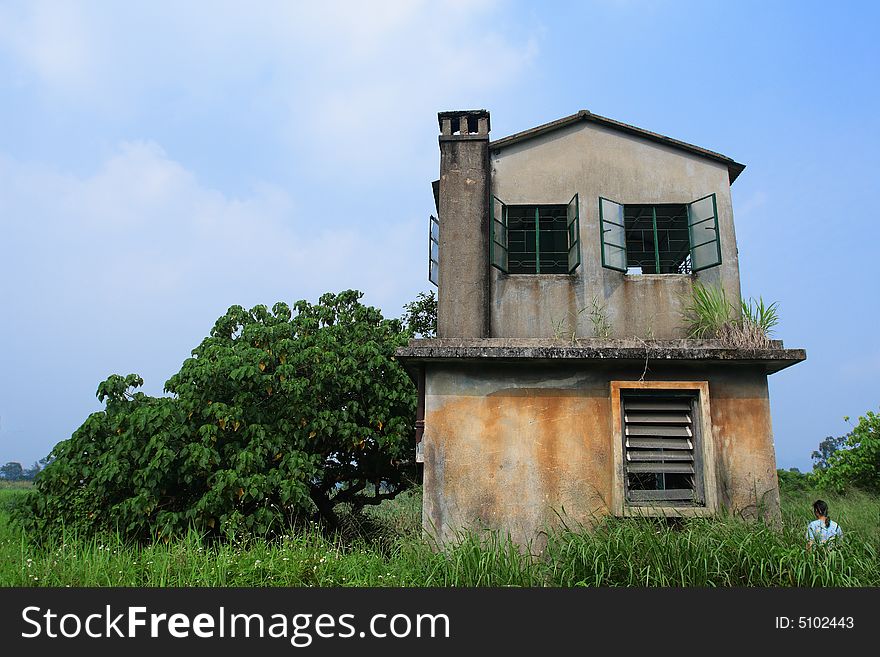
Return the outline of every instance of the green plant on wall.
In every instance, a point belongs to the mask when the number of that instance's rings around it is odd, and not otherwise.
[[[611,334],[611,327],[607,317],[606,305],[600,301],[598,296],[593,296],[590,306],[586,306],[580,309],[574,316],[573,328],[569,330],[565,328],[566,320],[571,317],[571,313],[567,316],[553,322],[554,337],[558,339],[569,337],[573,344],[577,339],[577,326],[580,316],[586,313],[592,326],[593,337],[602,338],[609,338]]]
[[[753,326],[762,334],[769,337],[779,321],[778,312],[778,301],[766,306],[761,296],[757,301],[750,298],[747,303],[743,298],[741,301],[742,315],[743,321]]]
[[[777,301],[766,305],[761,296],[757,301],[752,298],[748,300],[740,299],[740,312],[738,316],[724,289],[719,286],[707,286],[697,281],[693,286],[690,296],[683,301],[681,315],[686,327],[687,338],[704,339],[718,339],[730,346],[745,348],[770,348],[770,337],[779,320]]]
[[[591,306],[589,312],[589,318],[593,328],[594,337],[606,338],[610,337],[611,331],[611,326],[608,321],[605,303],[601,303],[598,296],[594,296],[591,301]]]
[[[733,308],[728,299],[725,290],[719,286],[704,286],[701,282],[697,282],[693,285],[690,297],[686,299],[681,311],[682,317],[686,325],[688,338],[705,339],[719,337],[733,320],[732,314]]]

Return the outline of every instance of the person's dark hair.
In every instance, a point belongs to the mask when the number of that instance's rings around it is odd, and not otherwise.
[[[821,500],[816,500],[813,504],[814,511],[817,515],[825,517],[825,526],[826,528],[830,526],[830,518],[828,514],[828,507],[826,502],[820,499]]]

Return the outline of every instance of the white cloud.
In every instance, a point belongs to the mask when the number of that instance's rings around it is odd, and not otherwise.
[[[0,74],[9,75],[7,88],[21,94],[20,139],[6,139],[0,157],[0,302],[9,312],[0,330],[5,387],[0,386],[0,409],[9,428],[20,427],[36,442],[64,437],[92,407],[94,385],[110,372],[140,372],[154,394],[227,306],[314,299],[323,292],[354,288],[366,291],[365,301],[395,316],[417,291],[426,289],[425,218],[431,207],[429,181],[437,174],[437,110],[487,106],[524,79],[536,57],[539,27],[512,28],[503,16],[504,3],[485,0],[293,3],[289,2],[53,3],[38,1],[0,5]],[[48,380],[67,409],[40,416]]]
[[[122,142],[90,175],[82,176],[0,157],[0,305],[6,310],[0,330],[0,363],[4,376],[0,391],[5,440],[14,439],[6,458],[32,460],[46,453],[56,440],[66,437],[95,406],[94,386],[111,372],[138,372],[147,380],[146,392],[159,395],[165,382],[228,306],[316,299],[323,292],[353,288],[366,291],[365,302],[381,307],[387,316],[396,316],[417,290],[425,288],[422,224],[394,215],[362,222],[340,222],[334,206],[307,209],[279,187],[259,183],[238,199],[208,186],[152,141]],[[52,413],[43,415],[45,394],[58,396]]]
[[[93,45],[94,36],[90,25],[80,10],[71,3],[53,3],[36,1],[20,6],[6,5],[0,8],[0,46],[4,45],[19,58],[22,64],[34,71],[44,84],[65,93],[85,94],[93,92],[99,76],[99,65]]]
[[[357,38],[350,43],[345,33],[339,35],[338,46],[321,52],[312,69],[297,81],[303,86],[288,85],[283,97],[290,111],[284,135],[321,161],[331,153],[335,164],[343,163],[375,173],[384,165],[393,169],[402,143],[418,143],[418,151],[436,159],[435,149],[423,147],[436,139],[433,117],[438,110],[484,107],[490,96],[509,85],[528,68],[537,53],[537,39],[528,33],[515,40],[492,30],[492,5],[462,6],[459,2],[425,5],[407,19],[381,31],[382,37],[365,49]]]
[[[404,294],[417,274],[412,245],[420,242],[411,221],[388,216],[383,223],[341,225],[328,215],[315,222],[313,213],[303,213],[284,190],[265,184],[257,185],[246,198],[234,198],[200,184],[195,175],[173,160],[155,142],[125,142],[90,176],[82,178],[8,160],[0,161],[0,174],[11,183],[0,188],[0,200],[8,252],[2,267],[4,278],[29,281],[25,290],[38,290],[72,301],[101,301],[112,314],[120,304],[160,303],[182,314],[194,294],[238,302],[237,293],[269,303],[282,299],[310,297],[327,290],[352,287],[371,290],[373,298],[387,302]]]
[[[0,11],[0,48],[9,51],[19,66],[34,73],[50,97],[100,117],[129,122],[148,113],[245,115],[257,108],[271,118],[271,129],[300,156],[321,165],[356,166],[367,177],[398,166],[401,145],[435,136],[424,131],[436,110],[483,106],[490,95],[508,86],[526,71],[537,54],[537,32],[503,33],[503,3],[453,0],[437,2],[400,0],[378,3],[332,0],[319,3],[267,2],[255,6],[236,3],[170,3],[102,5],[38,2]]]

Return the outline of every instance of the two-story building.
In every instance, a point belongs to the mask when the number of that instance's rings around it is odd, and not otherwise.
[[[767,381],[768,375],[805,359],[803,349],[784,349],[780,340],[758,348],[734,348],[717,340],[687,340],[682,313],[695,281],[723,288],[730,300],[740,300],[739,271],[730,187],[745,166],[720,154],[584,111],[492,142],[488,111],[440,112],[440,179],[433,184],[438,218],[430,218],[430,277],[438,286],[438,338],[414,340],[397,354],[420,384],[417,455],[424,465],[424,529],[442,542],[453,540],[459,530],[486,528],[507,532],[524,545],[558,524],[590,526],[605,515],[707,515],[725,509],[748,516],[779,517],[779,500]]]

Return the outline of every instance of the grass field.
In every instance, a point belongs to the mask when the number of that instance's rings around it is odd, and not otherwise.
[[[7,511],[0,510],[0,586],[409,586],[716,586],[880,586],[880,499],[856,493],[844,497],[815,492],[802,492],[783,495],[783,531],[778,533],[760,524],[729,518],[721,520],[690,520],[675,528],[651,520],[610,519],[592,533],[562,532],[551,536],[541,557],[528,556],[498,537],[463,536],[460,545],[439,553],[419,537],[420,500],[417,493],[403,496],[374,510],[361,538],[329,540],[314,528],[303,528],[277,542],[254,540],[238,544],[204,545],[197,535],[144,547],[126,545],[112,535],[97,539],[79,539],[73,536],[37,547],[11,523]],[[811,502],[820,496],[829,502],[831,513],[845,531],[845,540],[834,550],[805,551],[804,532],[811,515]],[[23,491],[0,487],[0,508]]]

